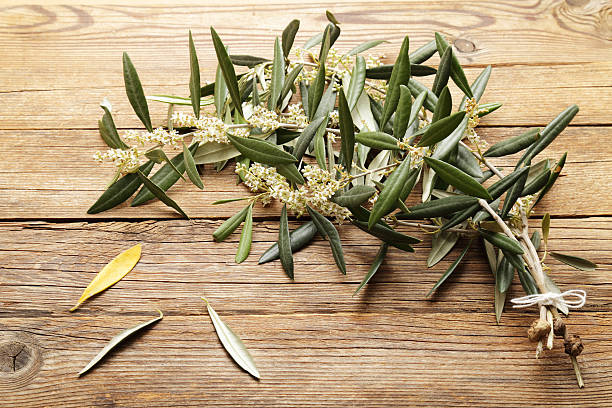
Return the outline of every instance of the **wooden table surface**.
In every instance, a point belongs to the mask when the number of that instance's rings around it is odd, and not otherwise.
[[[2,1],[0,15],[0,407],[171,406],[543,406],[612,406],[612,291],[611,287],[612,201],[609,193],[612,170],[612,7],[607,1],[334,1],[198,2],[87,0],[77,3]],[[347,276],[338,274],[326,243],[319,239],[296,255],[296,282],[290,283],[277,262],[257,267],[258,257],[277,237],[278,206],[256,210],[252,256],[239,266],[233,260],[238,237],[214,244],[210,233],[240,205],[210,206],[213,200],[246,194],[243,186],[236,186],[231,168],[218,175],[206,166],[203,192],[184,182],[172,188],[171,195],[194,218],[187,222],[158,202],[136,208],[125,206],[90,217],[85,212],[104,189],[113,172],[92,162],[92,152],[104,147],[96,129],[104,96],[113,104],[119,128],[139,127],[123,90],[121,52],[129,52],[147,93],[188,95],[189,69],[187,31],[193,29],[203,78],[213,79],[216,64],[208,27],[213,25],[233,51],[271,57],[273,41],[292,17],[302,19],[297,45],[325,26],[324,10],[330,7],[343,25],[339,48],[346,50],[367,39],[387,39],[380,49],[392,62],[403,36],[409,33],[413,49],[429,41],[438,30],[453,40],[470,81],[488,64],[494,68],[483,102],[503,102],[503,108],[484,119],[479,133],[492,143],[520,132],[523,127],[544,125],[570,103],[580,104],[580,112],[568,129],[547,149],[549,158],[569,152],[563,176],[535,213],[534,228],[545,211],[553,216],[549,248],[596,261],[601,269],[582,273],[551,259],[552,274],[562,288],[586,289],[589,303],[567,319],[572,332],[581,335],[587,347],[579,359],[587,387],[578,390],[571,363],[558,344],[540,360],[534,359],[534,346],[526,339],[526,330],[537,310],[506,310],[498,326],[493,315],[493,281],[480,245],[474,246],[448,284],[430,301],[424,296],[449,264],[448,260],[429,270],[424,266],[430,242],[427,237],[414,255],[391,251],[383,269],[360,295],[351,297],[379,246],[353,226],[340,227],[349,268]],[[139,241],[143,244],[143,259],[125,279],[72,314],[67,311],[90,280],[111,257]],[[263,377],[258,383],[229,360],[217,338],[200,296],[205,294],[222,317],[242,337],[255,359]],[[115,333],[154,316],[158,307],[167,314],[160,323],[120,349],[82,379],[75,375]],[[153,122],[160,125],[165,117],[165,106],[151,103]],[[522,293],[515,280],[510,294]]]

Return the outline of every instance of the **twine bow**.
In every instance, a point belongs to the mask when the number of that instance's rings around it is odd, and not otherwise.
[[[573,289],[560,293],[549,292],[541,294],[537,294],[529,295],[517,298],[511,299],[514,308],[524,308],[536,305],[552,305],[558,308],[562,308],[564,306],[573,309],[578,309],[584,306],[586,302],[586,292],[583,290],[577,289]]]

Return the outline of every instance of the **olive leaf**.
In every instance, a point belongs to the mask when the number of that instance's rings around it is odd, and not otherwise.
[[[253,203],[247,206],[247,210],[245,216],[240,239],[237,251],[235,258],[235,262],[239,264],[243,262],[248,257],[251,248],[252,238],[253,219],[252,215]]]
[[[444,161],[449,159],[449,157],[458,145],[464,135],[467,128],[468,122],[468,117],[466,116],[457,127],[454,131],[453,131],[445,138],[437,144],[434,152],[431,157],[435,159],[442,160]]]
[[[124,149],[129,148],[121,139],[118,133],[116,126],[112,117],[111,108],[110,102],[106,99],[104,99],[100,106],[101,106],[104,111],[103,117],[99,122],[99,131],[101,136],[104,141],[110,148],[119,149]]]
[[[389,65],[382,65],[366,69],[366,78],[382,80],[389,80],[391,76],[394,65],[393,64]],[[436,74],[437,70],[434,68],[427,66],[411,63],[411,76],[427,76]]]
[[[357,56],[351,74],[351,78],[347,92],[346,97],[348,106],[350,111],[352,111],[356,104],[363,90],[365,82],[366,74],[366,66],[365,59],[361,56]]]
[[[361,132],[355,135],[356,142],[360,143],[369,147],[375,148],[381,150],[400,150],[397,139],[391,135],[383,132],[377,131],[369,131],[367,132]]]
[[[71,312],[75,310],[86,300],[110,287],[116,283],[132,270],[139,260],[141,255],[141,244],[137,244],[118,255],[112,260],[99,272],[85,289],[76,304],[70,310]]]
[[[317,231],[316,225],[312,221],[308,221],[293,231],[289,233],[289,237],[291,248],[291,252],[294,253],[301,249],[311,242]],[[280,253],[278,243],[275,243],[262,254],[258,262],[260,264],[266,263],[280,258]]]
[[[275,40],[274,53],[274,58],[272,68],[272,74],[270,82],[270,92],[268,100],[268,110],[275,110],[279,102],[279,100],[283,87],[285,72],[285,61],[278,36]]]
[[[126,92],[129,101],[134,111],[149,132],[153,132],[148,106],[142,86],[136,70],[127,53],[123,52],[123,73]]]
[[[396,206],[397,201],[400,196],[404,185],[410,174],[410,160],[404,159],[401,163],[388,177],[385,183],[385,187],[380,194],[372,209],[368,222],[368,228],[372,228],[382,217],[392,211]]]
[[[432,116],[431,123],[437,122],[439,120],[447,117],[451,114],[452,108],[452,99],[449,88],[446,85],[441,91],[437,102]]]
[[[528,148],[515,167],[518,168],[525,163],[530,163],[533,158],[547,147],[567,126],[579,111],[578,106],[574,104],[569,106],[547,125],[540,133],[540,138]]]
[[[228,219],[213,233],[213,237],[215,241],[220,242],[224,240],[235,231],[238,227],[245,219],[251,207],[251,204],[249,204],[240,211]]]
[[[235,107],[236,111],[243,115],[241,103],[240,104],[241,99],[239,91],[238,83],[233,65],[230,59],[226,49],[222,41],[212,26],[211,29],[211,33],[218,62],[226,85]]]
[[[294,18],[287,26],[283,31],[281,38],[282,48],[284,57],[287,58],[290,53],[292,47],[297,33],[300,25],[300,21]]]
[[[425,157],[424,160],[436,173],[441,179],[457,188],[467,194],[477,197],[488,199],[492,199],[491,194],[479,183],[473,178],[464,172],[449,164],[439,160],[428,157]]]
[[[298,185],[304,184],[305,180],[300,172],[297,168],[295,164],[286,164],[276,165],[276,169],[278,173],[284,177],[290,182],[294,183]]]
[[[204,187],[196,166],[193,156],[187,146],[183,142],[183,153],[184,159],[186,166],[186,170],[187,174],[190,179],[198,188],[203,189]]]
[[[447,85],[450,75],[453,54],[452,47],[447,47],[442,55],[432,87],[432,92],[439,97],[441,92]]]
[[[308,97],[308,105],[309,119],[312,121],[315,117],[315,112],[316,112],[324,92],[326,80],[325,75],[325,65],[324,61],[321,61],[315,79],[311,83],[307,93]]]
[[[279,99],[279,103],[282,103],[285,99],[294,86],[294,83],[296,79],[301,72],[303,68],[303,64],[297,64],[287,76],[284,80],[283,87]],[[254,87],[254,92],[256,89]],[[257,104],[253,105],[256,106]]]
[[[254,161],[272,166],[295,163],[297,160],[294,156],[278,147],[264,141],[256,139],[239,137],[228,135],[227,137],[235,148],[244,156]]]
[[[397,248],[407,252],[414,252],[412,245],[420,242],[420,239],[397,232],[381,222],[375,224],[369,228],[367,223],[357,219],[352,221],[354,225],[355,225],[364,231]]]
[[[296,141],[293,152],[293,156],[298,160],[301,160],[303,156],[314,137],[320,127],[325,127],[327,124],[326,117],[319,117],[308,124]]]
[[[200,114],[200,106],[201,94],[200,77],[199,64],[192,36],[191,30],[189,30],[189,41],[190,63],[190,84],[189,82],[191,100],[194,112],[196,118],[199,118]]]
[[[352,166],[355,147],[355,127],[351,115],[351,111],[343,90],[339,90],[339,97],[338,109],[339,119],[339,125],[341,137],[341,162],[346,172],[350,174]]]
[[[544,196],[550,189],[554,184],[559,176],[565,164],[567,156],[567,151],[559,160],[551,172],[549,177],[546,183],[532,206],[532,207],[536,205]]]
[[[482,71],[474,81],[470,87],[473,94],[473,98],[478,102],[481,98],[485,90],[492,71],[491,64]],[[468,98],[465,94],[459,107],[459,110],[463,110],[467,102]],[[480,111],[480,105],[478,110]],[[492,109],[494,110],[498,108]]]
[[[484,175],[479,162],[474,155],[470,149],[463,144],[459,144],[457,147],[457,152],[455,166],[467,174],[479,180]]]
[[[224,323],[205,297],[201,298],[206,302],[207,310],[211,319],[216,332],[223,346],[228,353],[237,364],[255,378],[260,379],[260,374],[251,355],[238,335],[236,335],[228,325]]]
[[[144,156],[155,163],[160,164],[165,162],[169,165],[179,178],[185,179],[181,171],[179,171],[174,162],[168,158],[165,152],[160,148],[146,152]]]
[[[510,189],[506,195],[500,216],[503,218],[507,217],[514,205],[520,197],[524,188],[528,174],[527,172],[517,179],[517,181],[514,186]]]
[[[341,242],[338,232],[332,223],[325,217],[307,205],[307,209],[318,231],[321,236],[328,239],[336,265],[337,265],[341,272],[346,275],[346,264],[345,264]]]
[[[367,273],[362,281],[354,292],[353,296],[357,294],[371,279],[378,270],[382,264],[386,255],[388,248],[388,243],[382,243]]]
[[[288,223],[286,204],[283,205],[279,225],[279,233],[278,242],[279,255],[283,269],[290,279],[294,279],[294,265]]]
[[[452,53],[451,60],[450,74],[453,81],[463,92],[468,98],[472,98],[473,94],[464,72],[462,68],[456,55]],[[437,31],[435,34],[435,39],[438,52],[440,56],[443,56],[447,48],[450,48],[449,44],[446,41]]]
[[[388,41],[383,40],[371,40],[358,45],[349,51],[346,55],[347,56],[352,56],[368,50],[377,46]]]
[[[410,61],[414,64],[420,64],[428,60],[432,56],[436,53],[437,49],[435,40],[431,40],[431,41],[425,44],[412,53],[410,55]]]
[[[574,256],[563,254],[556,252],[550,252],[549,254],[554,258],[576,269],[587,271],[591,271],[597,269],[598,265],[586,259]]]
[[[248,66],[246,67],[252,68],[260,64],[266,63],[270,61],[270,60],[266,58],[249,55],[238,55],[234,54],[229,56],[230,60],[233,65],[244,66]]]
[[[185,170],[185,163],[183,153],[181,152],[171,159],[170,162],[165,164],[150,178],[153,183],[164,191],[166,191],[177,182],[180,177],[179,173],[182,174]],[[135,197],[131,203],[131,206],[138,206],[156,197],[146,186],[144,186]],[[193,153],[198,148],[197,143],[193,143],[189,148]],[[178,173],[174,170],[178,170]]]
[[[397,109],[394,120],[393,125],[393,134],[395,138],[401,140],[404,136],[408,127],[411,115],[412,105],[412,97],[410,92],[408,88],[404,85],[400,85],[400,96]]]
[[[517,271],[521,285],[524,291],[527,295],[531,295],[539,293],[537,286],[533,278],[530,273],[524,269],[517,269]]]
[[[425,297],[431,296],[431,294],[443,284],[454,271],[463,259],[468,250],[472,244],[472,240],[470,240],[462,252],[459,256],[449,267],[432,288]]]
[[[361,205],[365,201],[371,197],[376,192],[375,188],[371,186],[361,185],[357,185],[344,192],[338,191],[329,199],[333,202],[344,207],[355,207]]]
[[[132,196],[141,185],[143,183],[135,173],[128,173],[112,184],[107,189],[87,211],[88,214],[94,214],[102,212],[112,208],[124,202]],[[138,169],[147,176],[151,171],[154,165],[153,161],[149,160]]]
[[[525,149],[539,139],[540,135],[540,128],[534,128],[520,135],[515,136],[511,138],[503,140],[490,147],[487,151],[483,153],[483,157],[500,157],[513,154]]]
[[[397,219],[421,219],[442,217],[465,209],[478,203],[478,198],[476,197],[461,195],[456,195],[428,201],[427,201],[409,208],[409,212],[397,215]]]
[[[406,85],[410,78],[409,40],[408,36],[406,36],[402,43],[399,54],[393,68],[388,84],[387,92],[380,125],[382,129],[395,111],[400,97],[400,85]]]
[[[542,227],[541,225],[543,239],[545,248],[547,248],[548,238],[549,238],[550,226],[550,214],[546,213],[543,218],[542,221]]]
[[[514,275],[515,268],[509,261],[507,258],[502,256],[502,258],[497,268],[496,279],[496,289],[501,293],[506,293],[510,286],[512,282]]]
[[[423,134],[417,146],[422,147],[431,146],[439,142],[448,136],[458,127],[465,117],[465,111],[461,111],[432,123]]]
[[[156,197],[165,204],[170,207],[174,209],[185,218],[189,218],[176,202],[166,195],[165,191],[156,184],[141,172],[137,171],[136,173],[141,180],[145,187]]]
[[[503,250],[519,255],[524,253],[523,249],[516,239],[512,239],[504,234],[496,232],[492,232],[482,229],[478,229],[481,236],[495,246]]]
[[[459,239],[459,234],[454,232],[444,231],[438,231],[433,235],[432,240],[432,247],[428,256],[427,263],[427,267],[430,268],[434,266],[444,258],[455,246]]]
[[[104,348],[78,373],[79,377],[86,373],[98,363],[111,351],[115,348],[122,342],[136,333],[141,331],[141,330],[154,324],[163,319],[163,313],[158,309],[159,316],[153,319],[135,326],[131,328],[125,330],[118,334],[114,336]]]

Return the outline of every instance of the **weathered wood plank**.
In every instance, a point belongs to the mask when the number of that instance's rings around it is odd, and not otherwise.
[[[95,163],[90,156],[98,149],[105,149],[97,131],[76,130],[46,131],[0,131],[0,143],[11,155],[11,160],[0,161],[0,218],[82,218],[86,216],[86,211],[104,190],[113,175],[112,169]],[[569,127],[547,150],[544,157],[559,158],[563,152],[568,151],[568,160],[560,179],[546,199],[536,207],[537,214],[550,213],[557,216],[596,215],[612,215],[612,202],[609,198],[607,179],[612,171],[612,146],[608,143],[600,143],[608,138],[609,127]],[[237,185],[232,165],[218,175],[210,165],[206,167],[203,177],[205,188],[203,192],[188,183],[179,181],[169,192],[191,217],[229,217],[242,207],[242,202],[215,206],[210,205],[217,199],[246,196],[248,192],[243,185]],[[135,218],[174,218],[176,214],[158,201],[135,209],[126,205],[94,216],[100,218],[130,217]],[[525,128],[482,128],[478,134],[492,143],[523,132]],[[502,166],[514,166],[513,158],[491,161]],[[269,215],[276,214],[256,206],[256,215]],[[36,165],[31,161],[32,157],[36,157]]]
[[[63,128],[94,128],[101,113],[98,104],[107,96],[116,107],[116,120],[122,127],[139,126],[124,96],[120,60],[122,50],[130,52],[147,92],[186,95],[189,75],[185,26],[194,30],[203,78],[213,79],[216,62],[207,26],[215,25],[233,52],[271,56],[273,40],[287,23],[289,10],[294,9],[302,20],[302,27],[296,44],[300,44],[324,25],[323,4],[306,5],[293,1],[278,5],[202,5],[173,8],[137,6],[39,6],[15,5],[0,10],[0,21],[5,29],[0,44],[0,58],[11,62],[4,72],[10,80],[3,85],[0,102],[5,107],[0,113],[0,129]],[[582,109],[575,124],[609,124],[610,87],[612,50],[607,7],[589,4],[546,1],[531,5],[516,5],[504,2],[492,2],[485,9],[479,2],[384,2],[375,4],[347,2],[337,4],[334,10],[343,23],[342,47],[348,49],[365,40],[381,38],[391,41],[379,48],[392,61],[408,26],[414,47],[429,41],[436,29],[455,39],[462,62],[479,67],[467,69],[468,78],[474,78],[482,67],[491,64],[496,65],[486,100],[503,102],[506,107],[486,120],[495,125],[542,124],[570,103],[579,103]],[[154,121],[161,122],[166,111],[161,104],[153,104]],[[181,21],[181,26],[169,22]]]
[[[220,222],[161,221],[84,223],[4,222],[0,228],[0,300],[0,345],[15,342],[28,347],[18,372],[0,372],[0,389],[10,406],[103,406],[111,404],[135,406],[206,406],[276,405],[280,397],[286,406],[397,405],[397,401],[413,406],[462,406],[519,405],[528,397],[531,406],[605,406],[612,395],[609,329],[612,325],[610,279],[603,271],[609,269],[612,218],[600,217],[553,221],[549,249],[590,257],[602,267],[596,272],[579,272],[551,260],[553,275],[562,288],[581,287],[589,292],[588,306],[568,317],[569,330],[582,336],[588,349],[579,358],[588,388],[577,391],[571,366],[559,346],[540,360],[533,359],[534,345],[526,340],[525,329],[536,314],[535,310],[507,310],[497,326],[492,313],[492,280],[479,246],[470,251],[465,263],[433,301],[422,298],[448,262],[428,271],[424,266],[425,251],[418,247],[416,255],[392,252],[383,268],[359,297],[350,297],[376,250],[375,243],[364,244],[364,233],[342,227],[349,273],[345,278],[336,271],[327,244],[319,239],[296,255],[296,284],[288,283],[278,263],[257,267],[254,260],[276,236],[275,222],[256,223],[253,256],[237,269],[231,261],[236,242],[213,244],[205,238]],[[100,267],[118,251],[136,240],[144,243],[143,259],[126,278],[72,314],[66,311]],[[199,295],[205,294],[230,326],[239,333],[251,351],[263,376],[259,383],[237,369],[219,345]],[[117,351],[84,378],[75,375],[116,332],[147,319],[158,307],[166,312],[164,320]],[[512,292],[521,293],[515,281]]]
[[[425,267],[430,241],[428,236],[412,228],[400,229],[423,239],[413,254],[391,249],[383,267],[372,281],[376,284],[353,299],[351,295],[366,272],[378,248],[378,243],[350,224],[339,227],[348,267],[347,276],[341,275],[335,266],[327,242],[318,238],[306,248],[295,254],[296,280],[291,284],[278,262],[257,266],[257,259],[277,238],[277,222],[255,222],[252,254],[244,264],[236,265],[233,261],[239,233],[231,236],[226,243],[213,243],[211,235],[221,221],[198,220],[194,221],[169,220],[163,221],[83,223],[7,222],[1,224],[0,254],[3,312],[25,316],[63,312],[72,306],[82,290],[101,268],[118,253],[137,242],[143,243],[143,256],[136,268],[114,287],[83,306],[82,313],[125,312],[134,307],[141,311],[150,309],[152,303],[175,314],[194,314],[200,307],[199,295],[205,294],[211,301],[233,299],[239,313],[277,314],[306,312],[319,313],[373,311],[440,310],[458,310],[466,307],[479,311],[490,311],[493,280],[480,245],[475,245],[469,252],[464,264],[452,278],[452,290],[443,289],[434,298],[436,302],[425,299],[426,294],[465,244],[459,244],[449,258],[430,270]],[[612,219],[606,217],[553,220],[549,249],[588,258],[599,264],[602,269],[594,272],[577,271],[551,258],[547,263],[553,270],[551,274],[562,287],[585,286],[590,293],[587,309],[604,310],[610,306],[610,277],[600,271],[610,268],[610,244],[612,240]],[[521,293],[520,286],[516,280],[513,293]],[[538,228],[538,220],[533,220],[533,226]]]
[[[236,316],[226,313],[226,304],[217,302],[215,307],[247,344],[262,373],[261,381],[255,381],[232,363],[219,344],[202,306],[199,316],[168,316],[141,336],[115,352],[101,365],[81,379],[75,375],[114,333],[148,318],[156,312],[134,316],[101,314],[96,316],[66,316],[3,319],[0,333],[5,341],[15,338],[41,351],[39,366],[9,374],[0,373],[0,389],[3,393],[3,402],[13,406],[138,406],[155,407],[188,406],[372,406],[522,406],[527,399],[530,406],[608,406],[612,393],[610,382],[610,312],[576,314],[572,328],[582,332],[590,350],[579,358],[588,387],[577,391],[570,362],[558,347],[540,360],[533,359],[533,345],[525,340],[523,327],[529,320],[512,311],[505,326],[483,321],[483,314],[461,312],[446,314],[395,313],[391,314],[359,313]]]

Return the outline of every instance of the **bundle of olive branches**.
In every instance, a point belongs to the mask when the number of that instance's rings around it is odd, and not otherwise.
[[[516,273],[527,297],[512,300],[518,307],[537,305],[541,314],[528,331],[529,339],[538,343],[536,355],[553,346],[554,335],[563,338],[565,351],[571,357],[580,387],[583,383],[576,358],[584,348],[579,337],[570,335],[559,312],[567,313],[569,308],[583,306],[586,294],[578,289],[562,293],[547,273],[549,269],[543,262],[547,254],[580,270],[597,267],[585,259],[546,251],[550,218],[547,213],[540,231],[528,232],[528,216],[557,180],[567,157],[534,160],[561,132],[579,111],[575,104],[567,108],[542,129],[532,129],[489,147],[475,131],[480,118],[500,108],[500,103],[479,103],[491,73],[490,65],[470,85],[453,49],[441,35],[410,54],[406,36],[393,65],[384,65],[379,57],[363,54],[384,41],[370,41],[343,53],[333,47],[340,34],[339,22],[328,12],[329,25],[292,53],[299,20],[292,21],[275,42],[273,60],[249,55],[230,55],[214,29],[210,28],[218,62],[215,82],[202,86],[193,37],[189,34],[190,68],[189,98],[161,95],[146,97],[137,74],[127,54],[122,57],[127,98],[147,130],[131,130],[120,136],[113,121],[109,102],[103,102],[104,115],[99,122],[100,134],[110,149],[93,155],[99,161],[112,161],[117,168],[115,179],[88,212],[99,213],[123,203],[139,190],[130,205],[138,206],[156,197],[186,217],[186,213],[165,193],[186,173],[193,184],[202,190],[201,165],[213,163],[218,171],[234,159],[239,180],[256,195],[218,201],[214,204],[244,200],[248,204],[214,231],[215,240],[222,241],[243,225],[235,262],[243,262],[250,253],[254,204],[278,200],[283,204],[277,242],[262,255],[259,264],[279,259],[289,278],[294,279],[293,254],[308,244],[317,233],[329,241],[333,257],[342,274],[346,272],[341,240],[334,223],[346,220],[381,241],[379,252],[355,293],[367,284],[380,267],[390,246],[409,253],[420,239],[396,231],[398,225],[416,227],[434,234],[427,267],[436,265],[460,242],[467,241],[463,250],[430,291],[429,295],[442,285],[462,261],[474,238],[481,237],[495,281],[495,315],[499,322],[511,282]],[[164,126],[153,129],[146,99],[168,104],[168,118]],[[514,167],[502,171],[489,160],[522,152]],[[289,231],[288,214],[310,217],[298,229]],[[449,83],[453,82],[464,94],[454,113]],[[422,64],[436,53],[441,57],[437,69]],[[435,74],[431,90],[416,78]],[[171,159],[165,154],[164,147],[183,150]],[[179,106],[192,106],[193,113],[174,110]],[[421,187],[418,198],[410,196],[418,182]],[[163,165],[148,177],[156,163]],[[543,242],[543,256],[537,252]]]

